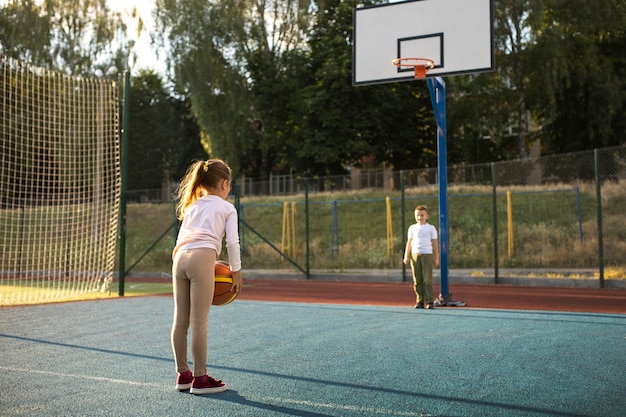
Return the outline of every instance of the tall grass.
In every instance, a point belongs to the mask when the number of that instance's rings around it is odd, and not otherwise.
[[[593,185],[580,185],[578,194],[573,186],[555,185],[542,187],[497,188],[497,245],[499,266],[506,268],[597,268],[598,264],[597,204]],[[371,191],[310,194],[309,199],[308,244],[311,269],[346,269],[401,268],[406,228],[414,222],[413,211],[417,203],[429,206],[430,222],[439,228],[437,188],[421,187],[406,191],[403,225],[400,192]],[[448,194],[449,246],[449,268],[490,268],[494,266],[493,201],[491,187],[480,186],[472,187],[450,187]],[[288,256],[304,267],[307,237],[304,195],[283,197],[259,197],[241,198],[241,218],[281,250],[287,237],[284,233],[284,202],[295,203],[295,253],[287,251]],[[626,268],[626,216],[623,210],[626,199],[626,186],[622,183],[606,183],[602,190],[603,251],[606,265],[615,268]],[[127,265],[133,263],[174,221],[172,205],[141,204],[128,206],[127,223]],[[246,226],[241,231],[244,266],[249,269],[291,269],[295,268]],[[135,267],[133,271],[168,272],[171,268],[171,252],[174,242],[174,231],[159,242],[151,252]],[[387,241],[387,215],[385,199],[388,195],[391,199],[392,239]],[[332,236],[333,202],[336,202],[337,233]],[[511,191],[511,206],[507,204],[506,191]],[[508,223],[508,210],[512,213],[512,224]],[[511,232],[513,246],[508,245]],[[393,250],[388,254],[388,243]]]

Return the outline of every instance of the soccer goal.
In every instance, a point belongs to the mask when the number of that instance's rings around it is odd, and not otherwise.
[[[34,67],[6,57],[1,57],[0,77],[0,305],[8,305],[61,300],[76,297],[89,292],[107,291],[112,280],[115,261],[121,181],[120,176],[119,105],[117,84],[113,81],[75,77]]]

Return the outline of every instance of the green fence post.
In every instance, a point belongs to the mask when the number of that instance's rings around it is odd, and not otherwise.
[[[121,167],[120,204],[119,239],[119,270],[118,274],[119,288],[119,296],[124,296],[125,290],[125,258],[126,236],[126,228],[127,180],[129,143],[130,93],[130,72],[126,70],[125,75],[124,91],[123,114],[123,125],[120,161]]]
[[[604,288],[605,284],[604,279],[604,266],[603,243],[602,209],[601,194],[601,182],[599,168],[599,160],[598,149],[594,149],[594,160],[595,180],[596,194],[597,216],[598,240],[599,271],[599,282],[600,288]]]

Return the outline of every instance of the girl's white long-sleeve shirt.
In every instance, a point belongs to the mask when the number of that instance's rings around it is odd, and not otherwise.
[[[232,271],[239,271],[241,267],[241,256],[238,229],[238,219],[237,212],[233,204],[216,195],[207,195],[200,198],[189,207],[185,213],[173,253],[173,258],[180,249],[210,248],[216,250],[217,254],[221,254],[222,244],[225,235],[229,262]]]

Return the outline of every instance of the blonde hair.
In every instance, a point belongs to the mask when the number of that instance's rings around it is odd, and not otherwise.
[[[216,189],[221,181],[225,180],[232,181],[232,172],[229,166],[223,161],[219,159],[210,159],[205,161],[197,161],[190,165],[178,188],[177,196],[176,215],[179,220],[183,219],[186,211],[197,199],[201,197],[204,190]]]
[[[421,210],[428,212],[427,206],[423,205],[418,205],[415,209],[415,211],[423,211]]]

